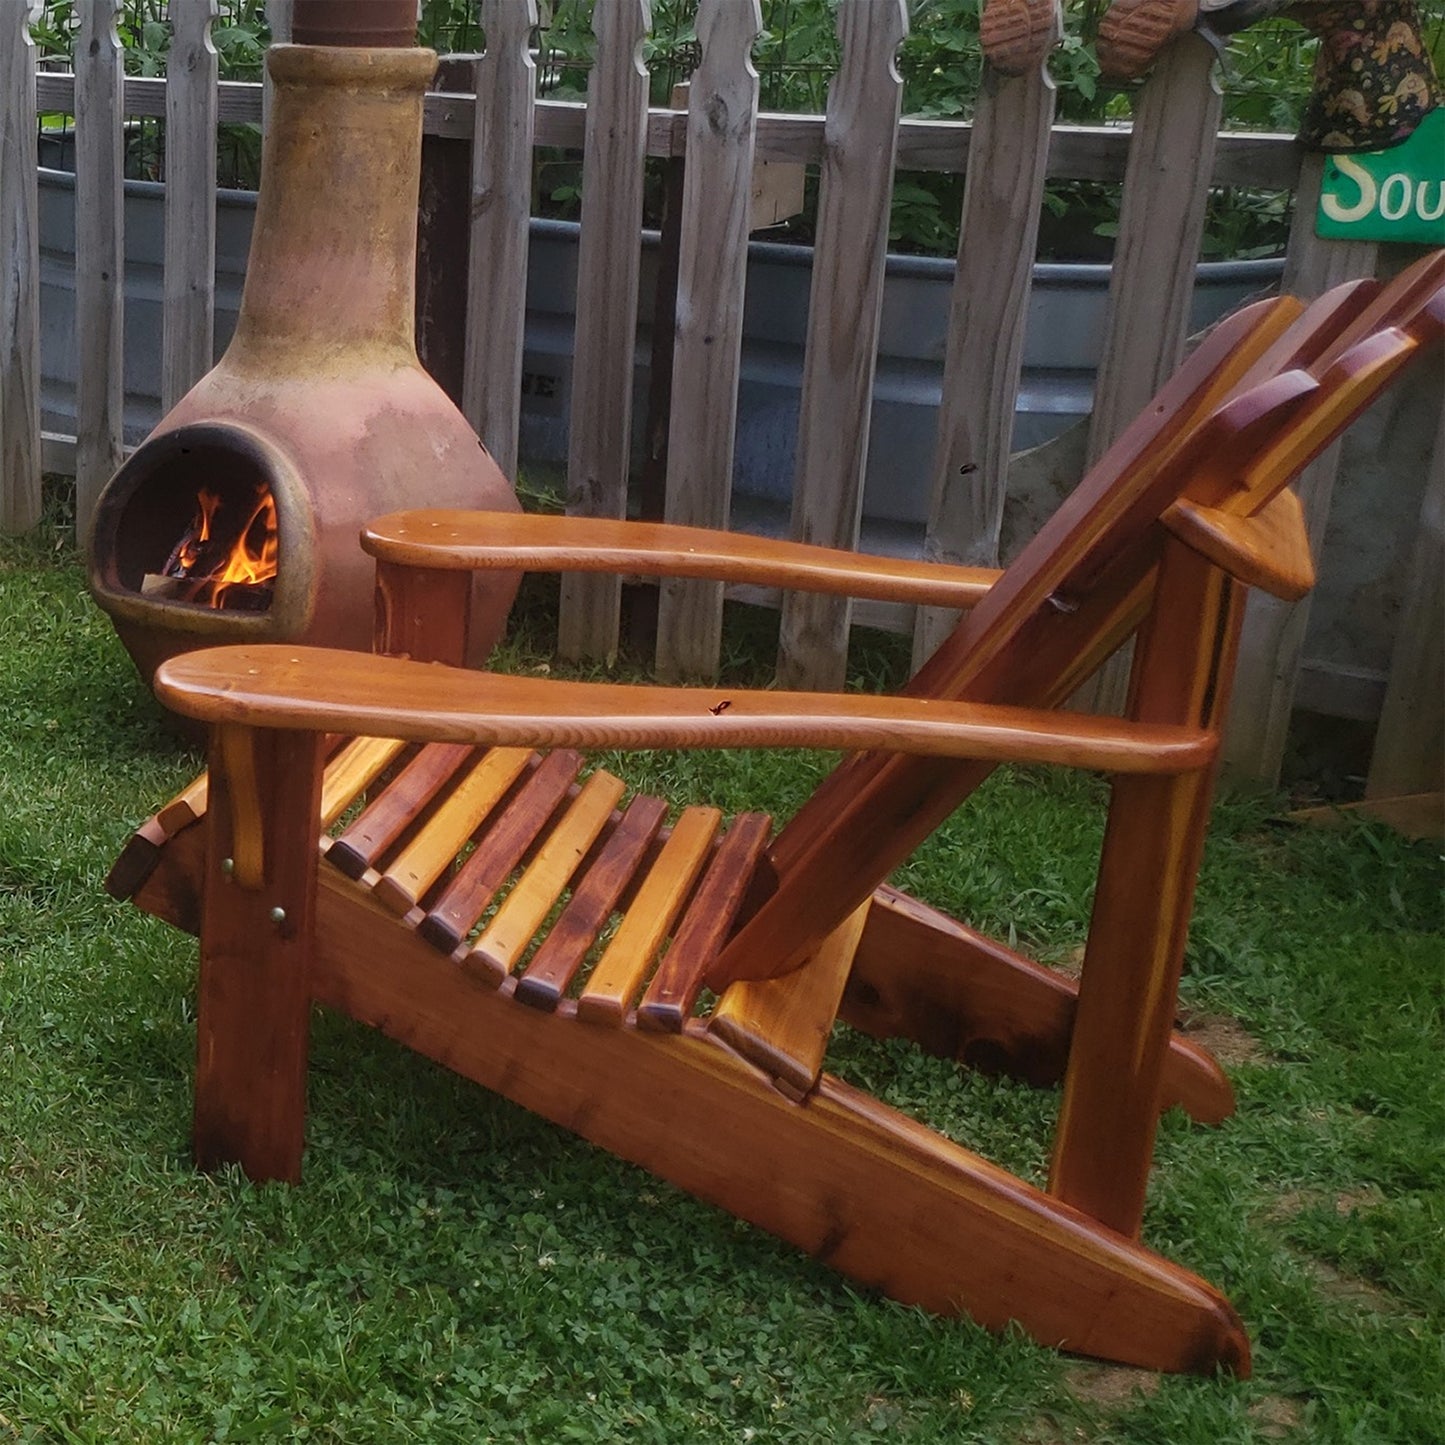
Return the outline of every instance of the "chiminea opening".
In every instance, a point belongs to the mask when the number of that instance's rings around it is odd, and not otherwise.
[[[101,576],[114,588],[195,608],[257,613],[271,610],[282,562],[280,509],[290,504],[276,494],[276,463],[267,446],[235,427],[197,425],[172,431],[133,468],[123,468],[106,497],[107,524],[97,530],[96,561]]]

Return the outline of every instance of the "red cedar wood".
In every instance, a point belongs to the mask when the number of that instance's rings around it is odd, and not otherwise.
[[[503,883],[537,838],[567,794],[582,765],[582,758],[573,751],[560,750],[549,753],[522,785],[487,832],[483,841],[467,858],[431,904],[418,930],[433,946],[448,952],[459,947]]]
[[[388,916],[341,876],[322,869],[309,977],[313,996],[520,1104],[814,1254],[858,1281],[942,1314],[967,1313],[993,1329],[1017,1320],[1038,1340],[1160,1370],[1249,1369],[1248,1339],[1229,1304],[1203,1281],[828,1076],[800,1107],[693,1023],[680,1035],[579,1026],[568,1000],[551,1014],[513,1006],[510,983],[498,991],[483,989],[393,921],[387,951],[374,947]],[[135,899],[146,910],[183,922],[188,908],[182,854],[196,855],[199,841],[191,829],[168,846],[166,861]],[[857,1180],[886,1171],[887,1188],[858,1188]],[[790,1180],[788,1189],[758,1190],[758,1176]],[[747,1169],[738,1169],[738,1140],[746,1140]],[[256,1169],[255,1177],[295,1177]]]
[[[517,984],[516,1000],[549,1011],[555,1008],[570,986],[595,940],[642,865],[666,818],[667,806],[663,799],[640,794],[629,804],[598,857],[537,950]]]
[[[203,1169],[239,1162],[253,1178],[299,1179],[304,1121],[306,1061],[312,993],[311,962],[316,892],[322,741],[317,733],[246,730],[229,744],[219,739],[212,749],[202,908],[194,1134],[195,1159]],[[228,863],[235,861],[237,822],[255,815],[262,833],[263,871],[250,887]],[[240,757],[252,762],[236,771]]]

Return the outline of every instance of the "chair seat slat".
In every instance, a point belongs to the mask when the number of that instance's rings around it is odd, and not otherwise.
[[[622,923],[593,972],[578,1001],[578,1017],[589,1022],[620,1025],[674,920],[678,917],[706,861],[723,815],[717,808],[696,806],[685,809],[633,900]]]
[[[668,810],[664,799],[641,794],[632,800],[598,857],[574,891],[571,899],[519,979],[515,996],[518,1001],[551,1012],[569,988],[590,949],[632,881],[657,836]]]
[[[356,798],[367,789],[404,748],[404,742],[397,739],[377,737],[356,737],[347,742],[329,763],[323,778],[321,806],[321,824],[323,831],[333,825]]]
[[[499,804],[534,755],[528,749],[491,749],[460,780],[422,828],[389,865],[373,889],[378,900],[398,914],[406,914],[454,861],[461,849],[490,812]]]
[[[468,744],[440,743],[427,745],[406,765],[388,787],[333,841],[327,859],[349,877],[360,878],[406,830],[473,754]]]
[[[507,978],[605,827],[626,788],[621,779],[600,769],[589,778],[554,828],[464,960],[464,967],[484,981],[498,985]]]
[[[731,929],[770,833],[771,817],[762,813],[739,813],[717,850],[637,1011],[640,1025],[662,1031],[678,1032],[692,1012],[705,981],[705,974]]]
[[[573,750],[560,750],[547,755],[459,869],[418,927],[418,931],[429,942],[449,954],[463,942],[490,902],[550,820],[582,766],[582,757]]]

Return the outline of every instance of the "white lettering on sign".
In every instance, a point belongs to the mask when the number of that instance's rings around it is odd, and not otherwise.
[[[1353,182],[1359,191],[1359,199],[1347,206],[1338,195],[1327,192],[1320,197],[1320,209],[1333,222],[1344,224],[1360,222],[1377,210],[1386,221],[1400,221],[1413,210],[1422,221],[1433,221],[1445,216],[1445,181],[1418,181],[1404,173],[1391,174],[1381,184],[1362,166],[1347,155],[1337,155],[1332,158],[1341,175]],[[1436,192],[1433,202],[1429,198],[1429,187],[1434,184]]]
[[[1380,190],[1379,205],[1382,216],[1388,220],[1394,221],[1402,219],[1410,210],[1412,195],[1411,179],[1404,174],[1396,173],[1386,179]],[[1392,193],[1398,196],[1398,202],[1392,201]]]

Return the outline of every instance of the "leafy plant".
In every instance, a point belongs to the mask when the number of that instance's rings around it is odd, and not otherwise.
[[[979,19],[982,0],[909,0],[910,30],[897,55],[906,115],[966,119],[973,113],[981,74]],[[1226,126],[1289,132],[1297,127],[1308,96],[1314,41],[1298,24],[1280,17],[1232,36],[1223,59]],[[753,51],[764,109],[821,113],[837,58],[836,0],[761,0],[765,30]],[[1100,123],[1128,119],[1136,86],[1108,84],[1101,79],[1091,40],[1109,0],[1083,0],[1065,6],[1065,35],[1050,60],[1060,123]],[[538,59],[539,89],[552,98],[583,99],[594,50],[591,17],[594,0],[539,0]],[[950,255],[956,247],[961,181],[954,175],[922,173],[898,178],[890,230],[892,243],[904,250]],[[1280,250],[1284,241],[1285,198],[1231,190],[1211,200],[1206,254],[1245,256]],[[696,0],[652,0],[652,31],[644,48],[654,105],[668,105],[674,84],[689,77],[697,62]],[[1043,227],[1045,255],[1067,229],[1071,253],[1104,251],[1116,222],[1114,192],[1083,183],[1051,184]],[[212,33],[223,79],[258,79],[269,35],[264,0],[221,0]],[[122,0],[117,23],[131,74],[163,75],[169,45],[168,0]],[[478,0],[423,0],[419,39],[442,52],[478,52],[486,45]],[[579,176],[576,159],[561,154],[538,155],[538,196],[550,214],[576,215]],[[79,20],[73,0],[48,0],[32,31],[43,57],[59,59],[71,56]],[[254,184],[259,147],[253,128],[223,127],[222,172],[226,184]],[[1445,10],[1427,6],[1426,41],[1440,69],[1445,69]],[[130,164],[132,174],[159,174],[162,141],[153,128]],[[807,222],[790,234],[806,240]]]

